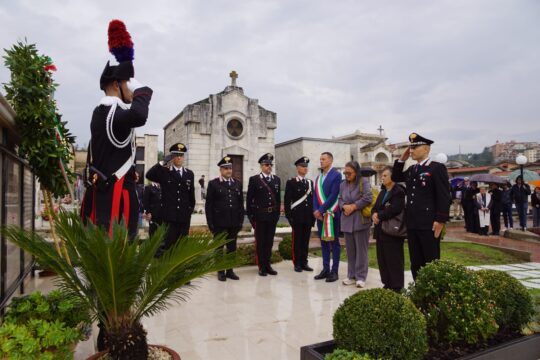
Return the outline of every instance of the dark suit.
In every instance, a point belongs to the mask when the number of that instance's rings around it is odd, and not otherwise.
[[[498,188],[495,189],[490,191],[492,202],[491,200],[490,217],[490,221],[492,229],[492,233],[495,235],[500,235],[500,226],[501,228],[500,220],[502,208],[502,191]]]
[[[395,217],[401,213],[405,207],[405,191],[399,184],[395,184],[388,194],[384,188],[379,194],[372,210],[372,214],[378,213],[379,224],[374,227],[373,235],[376,240],[377,259],[382,282],[385,288],[391,289],[395,291],[400,291],[404,286],[404,239],[386,234],[381,230],[382,222],[387,221]]]
[[[288,220],[292,228],[292,250],[293,262],[295,266],[307,266],[307,260],[309,243],[311,232],[315,220],[313,213],[312,193],[314,190],[314,185],[312,181],[308,179],[303,179],[299,177],[295,177],[288,180],[286,184],[284,199],[285,213]],[[298,203],[294,208],[290,207],[303,197],[303,201]]]
[[[416,164],[404,171],[404,162],[395,160],[392,176],[393,182],[405,182],[407,198],[406,211],[405,215],[407,228],[409,249],[413,278],[416,279],[417,273],[421,267],[434,260],[440,258],[440,236],[436,239],[432,230],[434,222],[444,223],[448,221],[451,201],[447,169],[443,164],[428,159],[422,164]]]
[[[194,175],[192,171],[186,168],[182,168],[183,175],[178,174],[174,167],[166,167],[156,163],[146,174],[147,179],[160,184],[162,194],[163,216],[163,221],[168,227],[164,243],[160,253],[166,250],[177,242],[180,237],[188,236],[191,218],[195,204],[194,181]]]
[[[281,201],[280,196],[280,178],[272,174],[270,180],[266,180],[262,173],[250,177],[246,199],[246,209],[248,217],[255,230],[256,260],[259,269],[264,271],[269,266],[276,227],[280,214]]]
[[[475,197],[479,190],[478,188],[473,188],[471,185],[464,190],[462,203],[464,208],[465,218],[466,231],[473,233],[478,233],[479,229],[479,223],[478,214],[477,210],[475,206]]]
[[[237,236],[242,226],[244,218],[244,210],[242,186],[241,183],[233,179],[229,182],[221,177],[211,180],[208,184],[205,207],[206,218],[209,229],[215,236],[222,233],[226,233],[229,241],[226,245],[228,253],[236,250],[237,244]]]
[[[151,215],[151,218],[149,222],[149,236],[151,237],[156,230],[158,226],[162,224],[162,207],[161,190],[158,185],[152,184],[145,186],[143,194],[143,202],[144,212]]]

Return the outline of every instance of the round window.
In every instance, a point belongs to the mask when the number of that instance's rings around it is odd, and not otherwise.
[[[241,121],[237,119],[231,119],[227,124],[227,130],[228,134],[232,137],[239,137],[242,135],[243,131],[243,125]]]

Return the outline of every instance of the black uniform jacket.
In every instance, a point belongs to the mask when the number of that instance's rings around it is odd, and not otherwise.
[[[431,230],[435,221],[445,223],[449,218],[449,210],[451,202],[451,198],[448,175],[445,165],[428,159],[423,165],[418,164],[409,167],[407,170],[403,171],[404,163],[396,160],[393,167],[392,180],[395,182],[405,182],[407,199],[406,204],[406,222],[408,230]]]
[[[162,218],[162,206],[161,191],[160,187],[151,184],[144,187],[143,198],[143,205],[145,213],[150,213],[152,217],[151,221],[159,222]]]
[[[259,221],[278,221],[280,214],[281,201],[280,194],[280,178],[272,174],[270,181],[265,180],[262,173],[249,178],[248,189],[246,200],[246,208],[247,214],[250,220]]]
[[[92,116],[91,125],[91,141],[92,165],[108,177],[118,170],[130,157],[132,152],[132,148],[129,144],[122,148],[117,148],[109,141],[106,129],[106,119],[111,106],[100,105],[95,108]],[[148,109],[152,94],[152,90],[146,86],[135,90],[132,103],[130,109],[123,109],[118,105],[116,109],[113,120],[113,134],[116,139],[123,142],[129,135],[132,128],[140,127],[145,125],[148,115]]]
[[[309,224],[313,225],[315,221],[313,214],[313,200],[314,184],[312,180],[307,179],[303,179],[299,177],[293,177],[287,181],[285,189],[284,202],[286,216],[292,224]],[[303,201],[291,210],[291,205],[295,203],[305,195],[308,194]]]
[[[212,180],[208,183],[205,207],[206,218],[209,229],[213,231],[218,228],[230,228],[241,227],[243,223],[245,211],[244,210],[242,186],[240,182],[232,179],[230,185],[223,178],[219,177]]]
[[[152,181],[160,184],[161,190],[163,209],[163,220],[169,222],[177,222],[181,223],[189,221],[195,205],[194,180],[194,175],[192,171],[183,167],[183,174],[181,177],[173,167],[167,167],[163,166],[158,163],[151,168],[146,174],[146,178]]]

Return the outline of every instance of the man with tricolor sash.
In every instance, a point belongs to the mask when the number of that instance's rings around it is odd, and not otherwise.
[[[340,184],[342,180],[341,175],[337,170],[332,167],[333,161],[333,155],[329,152],[323,152],[320,157],[320,161],[321,171],[315,182],[315,190],[313,198],[313,204],[314,216],[317,220],[317,225],[321,243],[323,262],[323,269],[319,274],[315,276],[315,280],[326,279],[326,282],[333,282],[338,280],[338,273],[340,257],[340,245],[338,237],[340,230],[340,210],[338,204],[338,199]],[[332,265],[330,268],[330,253],[332,253]]]

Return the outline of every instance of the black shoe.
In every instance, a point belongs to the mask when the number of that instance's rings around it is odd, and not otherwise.
[[[232,280],[239,280],[239,277],[235,274],[233,270],[227,270],[226,275],[226,277],[231,279]]]
[[[319,280],[327,278],[330,273],[330,272],[326,270],[322,270],[319,274],[314,277],[314,279]]]
[[[264,270],[260,269],[258,273],[260,277],[261,276],[266,276],[269,274],[265,271],[267,270]]]
[[[308,271],[313,271],[313,269],[307,265],[305,265],[301,267],[303,269],[301,270]]]
[[[302,272],[302,267],[298,266],[294,266],[294,271],[297,272]]]
[[[226,281],[226,277],[225,273],[220,271],[220,273],[219,271],[217,277],[219,281]]]
[[[335,272],[330,272],[325,281],[328,282],[334,282],[338,280],[338,274]]]
[[[270,275],[277,275],[278,273],[279,272],[275,271],[270,265],[266,267],[266,272]]]

